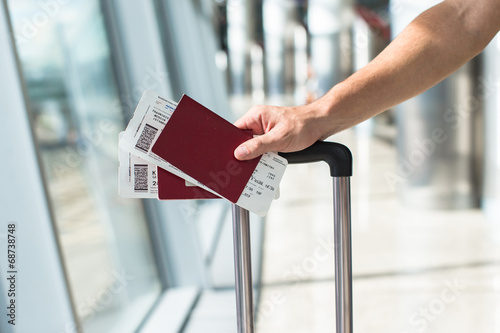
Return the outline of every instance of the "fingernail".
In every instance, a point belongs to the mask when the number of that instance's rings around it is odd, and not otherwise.
[[[240,146],[236,149],[235,154],[238,159],[240,159],[246,157],[249,153],[248,149],[244,146]]]

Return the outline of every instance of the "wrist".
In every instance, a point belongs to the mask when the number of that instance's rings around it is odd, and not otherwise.
[[[318,130],[321,135],[322,140],[347,128],[343,122],[345,119],[339,116],[339,112],[341,109],[341,94],[339,85],[336,85],[328,92],[323,96],[309,105],[313,111],[317,124]]]

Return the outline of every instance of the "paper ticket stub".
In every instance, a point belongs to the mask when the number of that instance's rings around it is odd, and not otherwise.
[[[272,200],[279,196],[279,184],[287,166],[287,160],[274,153],[266,153],[261,158],[258,164],[236,204],[253,212],[261,216],[266,215],[270,207]],[[252,207],[254,210],[247,208],[245,207]]]
[[[182,178],[189,182],[221,197],[225,197],[216,191],[217,187],[221,187],[220,181],[225,183],[225,179],[215,177],[212,182],[207,183],[206,186],[194,178],[177,168],[166,160],[151,151],[152,148],[176,109],[178,103],[162,98],[152,91],[146,91],[142,97],[130,121],[120,142],[121,148]],[[287,164],[285,159],[274,153],[266,153],[261,158],[236,204],[261,216],[266,214],[275,195]],[[185,126],[185,132],[189,136],[189,127]],[[189,154],[189,148],[182,152],[182,154]],[[174,137],[172,143],[178,142]],[[196,159],[192,158],[194,164]]]
[[[119,176],[118,189],[120,197],[129,198],[157,198],[158,192],[158,183],[157,166],[133,154],[128,152],[121,148],[119,148]],[[119,139],[123,136],[124,132],[120,132]]]
[[[147,89],[144,93],[135,111],[133,116],[119,141],[120,148],[140,158],[145,161],[160,167],[206,190],[219,196],[216,192],[196,181],[194,178],[190,177],[163,159],[152,152],[151,148],[154,144],[177,106],[176,102],[162,98],[153,91]]]

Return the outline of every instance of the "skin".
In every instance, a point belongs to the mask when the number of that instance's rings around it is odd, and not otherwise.
[[[390,45],[366,66],[342,82],[336,85],[325,95],[311,104],[293,107],[281,107],[261,105],[253,107],[234,124],[241,129],[250,129],[258,136],[237,147],[234,154],[237,159],[246,160],[254,158],[270,151],[291,152],[301,150],[336,133],[351,127],[425,91],[441,81],[483,50],[492,39],[500,30],[500,0],[447,0],[424,12],[405,28]]]

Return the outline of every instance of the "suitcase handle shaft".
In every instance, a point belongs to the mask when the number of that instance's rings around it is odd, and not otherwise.
[[[241,208],[233,203],[232,208],[233,236],[235,283],[238,333],[254,333],[254,328],[253,289],[251,263],[250,219],[248,210]]]

